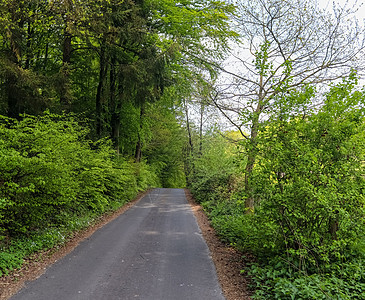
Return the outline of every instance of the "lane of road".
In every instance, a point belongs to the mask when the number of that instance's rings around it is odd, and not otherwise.
[[[14,300],[38,300],[109,299],[178,300],[224,300],[213,263],[210,257],[208,248],[202,236],[192,211],[186,199],[184,190],[178,189],[155,189],[144,197],[134,206],[116,219],[97,231],[88,239],[84,241],[71,253],[51,266],[40,278],[27,284],[20,292],[10,299]]]

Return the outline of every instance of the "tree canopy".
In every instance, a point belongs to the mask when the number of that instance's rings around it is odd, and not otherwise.
[[[219,109],[241,133],[247,141],[248,161],[246,172],[246,187],[248,195],[247,208],[252,209],[254,205],[250,196],[250,177],[255,163],[256,139],[260,129],[260,123],[269,118],[275,118],[278,112],[277,108],[286,94],[296,90],[304,90],[309,86],[318,90],[335,81],[347,76],[354,71],[361,73],[364,69],[365,40],[364,29],[358,22],[354,15],[354,9],[343,6],[335,6],[332,13],[319,9],[317,1],[303,0],[287,1],[265,0],[237,1],[238,12],[234,23],[240,33],[240,43],[232,53],[231,61],[235,61],[233,67],[222,68],[224,76],[222,81],[217,84],[214,92],[211,97],[211,103]],[[321,103],[308,103],[308,108]]]

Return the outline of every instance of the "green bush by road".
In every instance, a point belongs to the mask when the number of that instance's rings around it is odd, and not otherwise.
[[[87,226],[92,219],[106,211],[116,209],[136,196],[139,191],[145,190],[149,187],[158,185],[158,179],[146,164],[142,162],[137,164],[116,156],[108,139],[93,142],[87,139],[88,131],[70,116],[46,114],[38,117],[25,116],[19,121],[1,117],[0,122],[0,240],[1,245],[0,260],[0,274],[20,266],[24,257],[36,251],[49,248],[64,240],[71,231]]]

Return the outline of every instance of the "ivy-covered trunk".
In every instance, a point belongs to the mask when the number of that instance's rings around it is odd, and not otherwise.
[[[257,142],[260,126],[260,116],[263,110],[264,106],[263,102],[264,98],[263,76],[261,73],[260,78],[260,85],[258,97],[258,101],[255,112],[253,113],[252,118],[251,133],[250,138],[246,141],[247,161],[245,172],[245,191],[246,195],[245,204],[245,213],[250,214],[254,212],[255,201],[252,189],[253,189],[252,175],[254,170],[255,163],[257,154],[257,148],[258,140]]]

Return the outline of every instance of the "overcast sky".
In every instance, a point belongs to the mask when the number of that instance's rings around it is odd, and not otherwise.
[[[352,7],[356,7],[356,9],[358,9],[357,13],[357,17],[358,19],[363,21],[365,18],[365,1],[363,0],[317,0],[320,6],[321,7],[325,9],[331,9],[333,4],[333,2],[339,3],[342,6],[346,4],[347,1],[347,7],[351,8]]]

